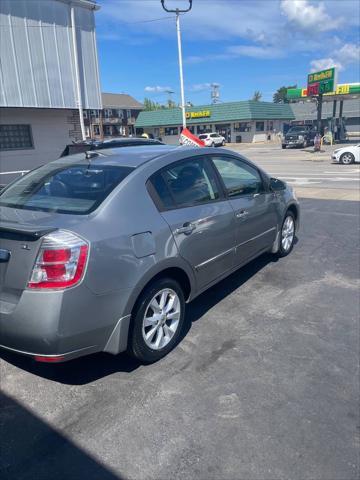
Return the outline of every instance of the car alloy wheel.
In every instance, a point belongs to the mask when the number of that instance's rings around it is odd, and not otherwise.
[[[341,163],[347,165],[352,164],[354,161],[354,157],[352,153],[348,152],[342,154],[340,158]]]
[[[295,232],[295,224],[294,219],[292,215],[288,215],[285,219],[283,223],[281,234],[281,245],[282,249],[285,253],[289,252],[292,246],[294,240]]]
[[[147,306],[143,320],[142,332],[144,340],[147,346],[154,350],[161,350],[169,343],[176,332],[178,328],[181,315],[181,307],[180,300],[177,294],[174,290],[167,288],[168,289],[163,289],[156,293]]]

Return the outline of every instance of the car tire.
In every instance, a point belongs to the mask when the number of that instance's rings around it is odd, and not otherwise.
[[[355,159],[354,155],[350,152],[344,152],[340,157],[340,163],[345,164],[343,165],[348,165],[354,163]]]
[[[285,215],[281,228],[279,239],[279,246],[276,255],[281,258],[286,256],[290,254],[293,248],[295,242],[296,234],[296,222],[294,214],[288,210]]]
[[[155,362],[167,355],[177,344],[181,337],[185,319],[185,300],[183,291],[178,282],[170,278],[161,278],[149,284],[139,297],[133,312],[129,335],[128,352],[129,354],[142,362],[150,364]],[[167,299],[161,309],[164,294]],[[175,307],[170,308],[172,300]],[[160,309],[156,311],[152,305],[153,305]],[[167,313],[165,309],[170,309]]]
[[[282,149],[286,149],[286,145],[282,144]]]
[[[303,145],[303,148],[307,148],[308,144],[308,142],[305,138]]]
[[[215,147],[215,143],[213,142],[212,141],[211,147]]]
[[[225,145],[225,140],[223,140],[221,144],[222,147],[226,146]]]

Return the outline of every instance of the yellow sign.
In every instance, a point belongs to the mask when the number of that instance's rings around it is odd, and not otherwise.
[[[187,119],[198,118],[210,117],[211,116],[211,112],[208,110],[203,110],[205,111],[190,112],[186,112],[186,117]]]
[[[344,85],[339,85],[336,90],[336,94],[349,94],[350,90],[350,85],[348,84],[342,84]]]

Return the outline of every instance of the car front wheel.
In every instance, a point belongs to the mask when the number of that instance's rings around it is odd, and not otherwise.
[[[129,340],[128,352],[137,359],[146,363],[151,363],[155,362],[163,357],[173,349],[179,341],[184,324],[185,312],[185,301],[183,292],[179,284],[174,280],[170,278],[164,278],[155,281],[149,285],[141,295],[137,303],[133,315]]]
[[[348,165],[354,163],[355,157],[354,159],[354,155],[350,152],[344,152],[340,157],[340,162],[343,164]]]
[[[294,245],[295,239],[296,224],[294,215],[292,212],[288,211],[285,216],[282,226],[280,234],[279,243],[279,248],[277,254],[280,257],[284,257],[288,255],[292,250]]]

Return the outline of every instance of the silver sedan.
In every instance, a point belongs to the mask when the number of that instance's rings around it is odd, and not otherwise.
[[[282,257],[291,253],[299,223],[299,206],[292,189],[282,181],[272,178],[244,157],[225,149],[174,147],[160,145],[105,150],[65,157],[34,170],[7,187],[0,195],[0,345],[9,350],[28,355],[41,362],[60,362],[91,353],[103,351],[115,354],[125,351],[144,362],[151,363],[166,355],[179,341],[184,327],[186,304],[213,285],[253,259],[266,252]]]

